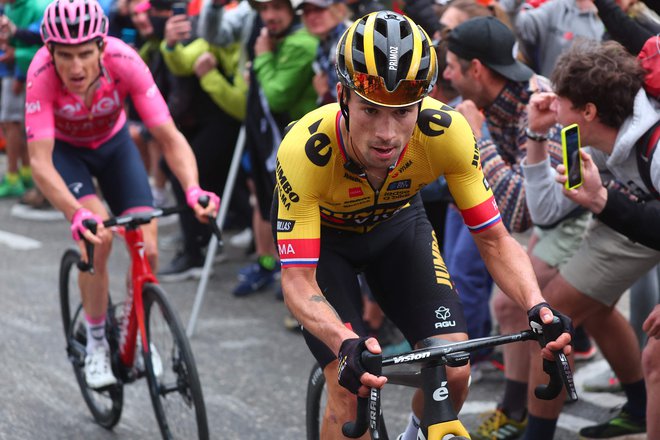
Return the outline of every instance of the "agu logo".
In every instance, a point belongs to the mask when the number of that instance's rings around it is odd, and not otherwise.
[[[435,312],[436,318],[441,321],[435,322],[435,328],[442,328],[455,327],[456,325],[455,320],[448,320],[451,316],[450,309],[444,306],[440,306]]]

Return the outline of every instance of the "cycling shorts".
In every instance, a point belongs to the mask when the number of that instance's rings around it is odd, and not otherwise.
[[[120,215],[132,208],[153,208],[153,198],[144,164],[137,148],[130,137],[127,125],[123,126],[114,136],[96,149],[92,149],[74,146],[61,140],[56,140],[53,153],[53,160],[55,167],[67,185],[72,194],[78,199],[97,194],[93,179],[95,177],[105,200],[114,215]]]
[[[413,346],[424,338],[451,333],[467,333],[461,302],[448,273],[439,251],[437,241],[418,194],[411,202],[411,206],[366,233],[358,233],[322,226],[320,254],[317,269],[317,281],[326,298],[346,324],[359,335],[368,335],[368,330],[362,319],[363,300],[357,274],[363,272],[374,298],[386,315],[401,331],[409,343]],[[318,339],[303,329],[305,339],[312,353],[323,368],[337,356]]]

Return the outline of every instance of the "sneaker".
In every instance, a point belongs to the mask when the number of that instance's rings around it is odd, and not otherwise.
[[[284,327],[288,330],[296,332],[302,330],[300,323],[299,323],[295,317],[289,313],[288,313],[284,316],[283,321]]]
[[[270,271],[260,266],[259,264],[255,263],[257,269],[253,271],[252,264],[243,274],[242,276],[239,270],[239,284],[234,289],[233,294],[238,297],[245,296],[259,291],[268,287],[274,283],[276,279],[275,274],[279,274],[279,267],[276,267],[274,270]]]
[[[522,421],[517,421],[508,417],[506,414],[499,409],[494,410],[486,413],[482,416],[482,421],[475,432],[470,433],[472,440],[511,440],[519,438],[523,433],[527,424],[527,417]]]
[[[576,349],[572,352],[574,352],[574,360],[580,362],[585,362],[593,359],[596,355],[598,351],[594,345],[590,345],[586,350],[582,351]]]
[[[253,234],[252,229],[248,227],[243,230],[230,238],[229,241],[229,245],[233,247],[239,248],[246,249],[250,246],[253,240]]]
[[[25,188],[21,179],[17,178],[15,182],[10,183],[6,175],[0,183],[0,198],[22,197],[25,192]]]
[[[624,406],[618,415],[604,423],[598,425],[582,428],[579,432],[581,439],[624,439],[628,440],[639,439],[646,439],[646,425],[645,420],[634,419],[626,410]]]
[[[157,277],[161,282],[178,282],[190,279],[200,280],[203,269],[204,261],[201,257],[196,259],[183,252],[178,252],[168,266],[158,272]]]
[[[263,271],[267,271],[257,261],[241,268],[238,273],[237,277],[239,281],[244,281],[250,278],[256,277],[259,273]],[[278,262],[272,272],[274,279],[281,279],[281,267]]]
[[[85,379],[88,386],[93,389],[97,389],[118,383],[112,372],[109,351],[105,346],[99,344],[92,352],[87,354],[85,358]]]
[[[602,372],[585,380],[582,387],[584,391],[593,392],[618,392],[622,390],[619,380],[611,369]]]
[[[52,221],[65,220],[63,213],[53,207],[37,188],[33,188],[26,191],[18,203],[12,206],[11,211],[12,216],[20,219],[40,221]]]

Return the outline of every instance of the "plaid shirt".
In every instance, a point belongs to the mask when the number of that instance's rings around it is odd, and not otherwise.
[[[492,189],[500,210],[503,222],[507,229],[512,232],[523,232],[533,225],[526,205],[522,171],[519,163],[526,155],[527,104],[532,94],[538,91],[551,91],[550,83],[546,78],[536,75],[526,82],[517,82],[509,81],[495,100],[484,112],[491,139],[479,139],[478,144],[481,154],[481,160],[484,173]],[[561,137],[561,125],[557,124],[550,129],[547,146],[553,168],[562,162]]]

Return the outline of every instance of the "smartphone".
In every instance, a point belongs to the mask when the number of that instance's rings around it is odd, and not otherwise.
[[[185,2],[175,2],[177,3],[173,3],[172,7],[173,15],[187,15],[187,3]]]
[[[579,128],[577,124],[573,124],[563,128],[561,132],[563,159],[563,163],[566,169],[566,172],[568,179],[565,184],[566,189],[573,189],[582,185],[582,172],[580,152],[580,139]]]

